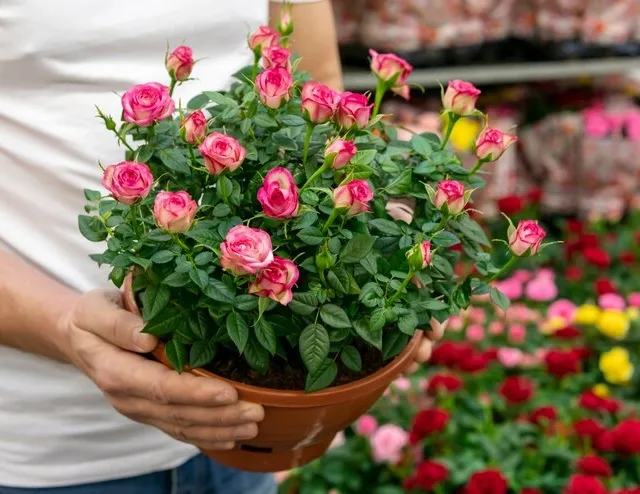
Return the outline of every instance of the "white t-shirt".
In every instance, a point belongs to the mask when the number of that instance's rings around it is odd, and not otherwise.
[[[11,250],[74,289],[82,291],[108,285],[106,269],[100,270],[87,255],[104,247],[84,240],[77,228],[77,217],[84,207],[83,188],[100,189],[101,172],[96,161],[109,164],[123,160],[123,151],[96,116],[95,105],[118,119],[121,113],[119,96],[134,84],[155,81],[169,83],[163,64],[167,44],[172,47],[185,43],[192,47],[198,62],[192,75],[199,79],[177,88],[174,97],[185,102],[202,89],[218,89],[227,86],[231,74],[253,60],[246,44],[247,35],[267,19],[267,0],[58,0],[50,3],[39,0],[0,0],[0,248]],[[133,476],[178,466],[197,453],[196,448],[173,440],[158,430],[133,422],[114,411],[91,381],[73,367],[5,347],[0,347],[0,485],[22,487],[51,487]]]

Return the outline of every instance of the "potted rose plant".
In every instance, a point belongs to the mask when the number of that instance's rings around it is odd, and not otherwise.
[[[383,123],[378,113],[383,94],[390,89],[406,95],[410,66],[396,56],[373,53],[372,67],[379,80],[373,105],[367,95],[333,91],[295,70],[296,61],[286,46],[286,25],[282,34],[263,26],[248,39],[256,62],[235,75],[236,81],[227,92],[206,91],[192,99],[185,108],[175,108],[173,88],[187,81],[194,66],[190,48],[179,47],[166,58],[169,86],[154,82],[135,86],[122,96],[123,123],[97,110],[105,125],[126,148],[126,161],[105,167],[103,184],[109,195],[85,190],[89,203],[79,219],[80,230],[89,240],[106,243],[106,250],[91,258],[111,267],[110,280],[123,289],[128,309],[141,312],[147,333],[159,336],[162,342],[153,355],[174,369],[232,381],[242,399],[263,404],[267,413],[257,438],[233,451],[210,454],[227,465],[264,471],[283,470],[321,456],[335,434],[371,407],[391,381],[409,365],[422,336],[420,331],[467,306],[472,295],[489,293],[501,305],[507,300],[482,279],[500,270],[490,264],[489,241],[465,209],[473,189],[482,186],[482,179],[466,170],[435,134],[416,135],[409,141],[398,140],[394,127]],[[474,111],[478,90],[459,81],[449,86],[444,99],[447,111],[453,116]],[[476,262],[477,274],[460,280],[452,272],[461,250]],[[495,156],[503,142],[492,143]]]

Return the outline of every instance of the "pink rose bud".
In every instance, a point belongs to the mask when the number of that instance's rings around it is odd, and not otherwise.
[[[376,430],[378,426],[377,420],[373,416],[369,415],[362,415],[356,422],[354,428],[357,434],[364,437],[368,437],[372,435]]]
[[[508,340],[513,344],[519,344],[524,343],[526,339],[527,333],[525,326],[519,323],[515,323],[509,327],[508,334]]]
[[[283,4],[280,19],[278,23],[278,30],[282,36],[288,36],[292,34],[294,27],[292,16],[291,7],[290,3]]]
[[[537,221],[531,220],[521,220],[515,229],[511,228],[509,235],[509,246],[513,254],[517,256],[522,256],[527,254],[532,255],[537,254],[540,250],[543,241],[546,236],[545,230],[539,225]]]
[[[190,227],[194,219],[197,209],[197,204],[186,191],[171,192],[167,191],[162,191],[157,194],[154,203],[154,215],[157,226],[171,233],[182,233],[187,231]]]
[[[204,159],[204,163],[210,174],[218,175],[226,170],[232,172],[239,168],[246,156],[246,151],[235,138],[221,133],[213,132],[205,138],[198,148]]]
[[[257,192],[257,198],[261,205],[266,216],[273,218],[279,219],[291,217],[296,215],[298,208],[298,189],[294,181],[292,174],[285,168],[274,168],[267,173],[264,179],[262,186]]]
[[[272,109],[277,109],[284,103],[289,100],[290,94],[290,89],[293,83],[292,77],[289,71],[283,68],[270,68],[265,70],[256,77],[256,86],[260,99],[265,106]]]
[[[255,280],[249,285],[249,293],[262,297],[267,297],[285,306],[293,299],[292,287],[297,283],[299,276],[299,272],[298,268],[294,262],[290,260],[275,256],[272,262],[267,266],[261,270]]]
[[[486,161],[495,161],[504,153],[509,146],[518,140],[516,136],[511,134],[505,133],[497,129],[485,128],[479,136],[476,142],[476,156],[480,159]]]
[[[438,184],[437,190],[434,196],[433,201],[437,209],[447,212],[452,215],[457,215],[463,210],[467,200],[464,185],[457,181],[453,180],[444,180]]]
[[[175,104],[169,93],[169,88],[157,82],[135,85],[127,91],[122,97],[123,117],[126,122],[135,124],[139,126],[145,127],[150,125],[154,122],[170,117],[175,108]]]
[[[431,244],[428,240],[423,242],[411,248],[406,254],[409,266],[412,271],[419,271],[425,268],[431,264]]]
[[[180,133],[185,142],[192,144],[198,143],[204,139],[207,131],[207,120],[204,114],[201,110],[196,110],[189,115],[181,124]]]
[[[409,434],[399,426],[394,424],[385,424],[376,430],[370,438],[370,443],[372,451],[372,456],[375,463],[389,463],[394,465],[399,463],[402,459],[403,455],[403,451],[409,440]]]
[[[129,161],[124,161],[117,164],[108,166],[105,170],[103,175],[102,184],[112,195],[114,199],[124,204],[130,205],[139,200],[147,197],[153,184],[154,179],[150,169],[147,165],[142,163]]]
[[[468,341],[475,342],[479,342],[484,340],[485,336],[485,331],[483,326],[479,324],[474,323],[469,325],[466,329],[466,337]]]
[[[247,274],[255,274],[260,270],[268,266],[274,259],[272,248],[271,238],[266,231],[261,230],[242,225],[237,225],[229,230],[224,241],[220,244],[221,254],[221,264],[224,270],[230,271],[237,276]]]
[[[522,351],[515,348],[503,347],[498,349],[497,354],[497,360],[506,368],[513,368],[521,365],[524,355]]]
[[[366,95],[349,92],[344,92],[341,96],[337,109],[336,116],[337,123],[344,129],[349,129],[353,127],[360,129],[365,128],[368,124],[373,105],[368,105],[368,99]]]
[[[279,46],[272,46],[266,47],[262,50],[262,63],[264,68],[282,68],[291,71],[291,65],[290,61],[291,53],[288,49],[283,48]]]
[[[335,189],[333,194],[334,204],[334,208],[349,208],[347,212],[347,216],[352,216],[369,211],[369,207],[368,203],[373,199],[374,194],[369,184],[364,180],[352,180],[346,184]]]
[[[370,48],[369,53],[371,57],[371,69],[378,79],[386,83],[393,82],[392,90],[404,98],[409,100],[409,88],[407,80],[413,70],[413,66],[403,59],[394,54],[381,54],[371,49]]]
[[[475,105],[478,98],[481,93],[473,84],[460,80],[452,80],[449,84],[443,98],[443,105],[444,109],[460,116],[468,116],[473,114],[475,110]]]
[[[354,142],[341,139],[342,138],[337,138],[326,148],[324,154],[325,158],[331,154],[335,154],[332,164],[333,169],[340,169],[346,166],[356,154],[357,148]]]
[[[261,55],[263,49],[266,47],[277,45],[280,39],[280,34],[267,26],[260,26],[250,37],[248,42],[249,46],[254,53]]]
[[[301,96],[301,108],[304,116],[309,122],[318,124],[326,122],[332,118],[337,108],[340,98],[339,93],[324,85],[316,82],[308,82],[303,85]]]
[[[166,60],[166,68],[170,76],[179,81],[183,81],[188,79],[192,71],[194,64],[193,53],[191,48],[187,46],[179,46],[172,52],[168,56]]]

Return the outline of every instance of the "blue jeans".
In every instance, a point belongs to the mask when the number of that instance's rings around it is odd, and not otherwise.
[[[228,468],[214,462],[203,455],[199,455],[179,467],[172,470],[153,473],[136,477],[89,484],[65,487],[47,488],[22,488],[0,487],[0,494],[276,494],[277,490],[274,478],[270,475],[252,473],[240,471]]]

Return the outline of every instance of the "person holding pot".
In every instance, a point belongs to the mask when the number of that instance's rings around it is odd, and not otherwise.
[[[95,115],[95,104],[108,114],[119,114],[119,102],[113,91],[121,93],[137,82],[167,79],[155,61],[167,44],[185,41],[203,58],[197,63],[200,80],[188,84],[189,95],[179,87],[177,97],[184,101],[201,90],[227,86],[231,74],[253,61],[246,37],[269,17],[267,0],[204,1],[114,0],[99,3],[82,0],[63,0],[45,8],[36,0],[0,4],[0,164],[0,494],[29,493],[90,494],[116,493],[271,494],[277,492],[273,477],[228,469],[199,454],[199,449],[230,449],[236,440],[253,438],[264,413],[260,406],[239,401],[234,387],[220,382],[177,373],[143,356],[156,346],[156,337],[141,333],[143,320],[123,309],[119,291],[109,288],[105,271],[99,272],[88,256],[95,248],[78,233],[76,219],[84,201],[82,189],[100,189],[99,169],[93,165],[97,154],[102,162],[117,162],[122,155]],[[330,0],[291,0],[296,27],[292,47],[317,79],[340,90],[341,76]],[[423,361],[430,355],[431,342],[425,339],[417,359]],[[271,17],[277,21],[282,5],[271,3]]]

